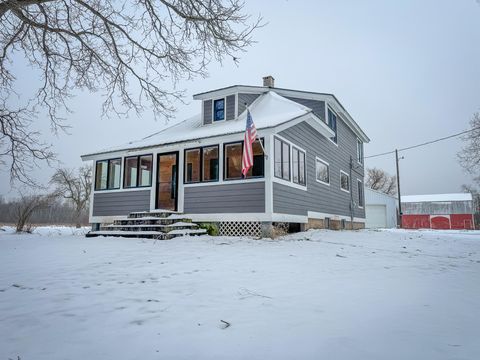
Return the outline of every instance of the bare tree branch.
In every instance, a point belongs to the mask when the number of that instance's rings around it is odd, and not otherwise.
[[[5,112],[10,113],[6,105],[15,93],[15,79],[13,57],[20,55],[24,57],[31,67],[39,71],[41,81],[34,97],[35,101],[22,116],[31,115],[31,121],[40,109],[47,111],[53,131],[66,130],[65,119],[60,115],[69,112],[68,101],[77,89],[98,92],[103,95],[102,112],[104,116],[120,116],[133,112],[138,115],[148,108],[158,117],[171,118],[175,110],[174,101],[182,100],[184,92],[176,89],[178,80],[207,76],[207,65],[213,60],[222,62],[226,57],[238,61],[237,55],[253,43],[252,33],[262,25],[262,18],[252,19],[244,13],[244,3],[240,0],[137,0],[133,1],[89,0],[0,0],[0,99],[3,103]]]
[[[458,156],[461,166],[469,173],[477,176],[480,172],[480,113],[475,113],[470,121],[471,131],[462,136],[462,139],[466,144],[458,154]]]
[[[369,168],[365,170],[367,170],[366,179],[366,183],[365,181],[366,186],[374,190],[380,191],[390,195],[397,195],[397,187],[396,176],[391,176],[383,170],[376,168]]]

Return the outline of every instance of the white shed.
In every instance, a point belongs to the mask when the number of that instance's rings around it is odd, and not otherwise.
[[[365,228],[395,228],[397,225],[397,212],[398,202],[396,197],[368,188],[365,188],[365,213],[366,217]]]

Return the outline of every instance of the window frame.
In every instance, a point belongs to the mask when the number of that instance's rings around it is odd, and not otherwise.
[[[333,139],[329,137],[328,138],[332,143],[338,146],[338,119],[339,117],[337,113],[329,106],[327,106],[327,125],[331,130],[335,132],[335,136]],[[330,125],[330,118],[329,113],[332,113],[335,117],[335,131]]]
[[[298,147],[292,144],[291,145],[291,153],[292,151],[291,158],[291,165],[292,171],[291,178],[293,183],[302,186],[306,186],[307,181],[307,177],[306,164],[307,159],[306,158],[306,151],[302,150]],[[294,167],[293,160],[293,152],[295,149],[298,153],[299,154],[298,169],[297,167],[298,175],[298,182],[295,182],[293,174]],[[303,173],[304,183],[300,182],[300,154],[303,154],[304,158],[303,157],[304,169]]]
[[[121,188],[122,186],[122,157],[117,157],[115,158],[96,160],[95,165],[95,170],[94,187],[94,191],[104,191],[117,190]],[[120,177],[119,186],[110,188],[108,187],[110,180],[110,162],[115,161],[120,159]],[[107,162],[107,169],[106,188],[104,189],[100,189],[96,187],[97,167],[97,166],[99,162]]]
[[[226,108],[227,106],[226,97],[218,97],[220,98],[212,99],[212,124],[214,123],[218,123],[224,121],[226,121]],[[223,100],[224,107],[223,112],[224,110],[224,114],[223,119],[219,120],[215,120],[215,103],[218,101],[220,101]]]
[[[195,147],[186,149],[184,149],[183,160],[184,163],[183,168],[183,183],[184,185],[204,183],[212,183],[220,181],[220,144],[213,144],[211,145],[207,145],[199,147]],[[216,146],[217,150],[219,163],[218,164],[218,175],[216,180],[204,180],[204,169],[203,162],[204,148],[211,148]],[[187,162],[186,161],[186,155],[187,151],[191,151],[193,150],[200,150],[200,156],[199,167],[200,165],[199,174],[199,181],[186,181],[187,174],[186,169]]]
[[[278,179],[283,180],[288,182],[292,182],[292,148],[294,145],[288,142],[277,136],[274,136],[273,146],[274,148],[274,177]],[[276,140],[280,141],[281,147],[280,145],[281,165],[281,172],[282,176],[280,177],[276,175],[275,170],[275,140]],[[284,171],[283,146],[284,144],[288,146],[288,157],[289,155],[288,164],[288,178],[287,180],[284,176],[283,178]],[[297,149],[299,149],[298,146]]]
[[[362,180],[357,178],[357,182],[358,198],[358,208],[363,209],[364,207],[365,200],[364,195],[364,189],[363,182]],[[361,194],[362,196],[360,198],[360,188],[361,190]],[[360,206],[360,199],[362,204]]]
[[[350,193],[351,189],[351,183],[349,174],[342,170],[340,170],[340,190],[345,192]],[[342,174],[347,176],[348,182],[348,190],[347,190],[342,187],[342,183],[341,178],[342,178]]]
[[[362,165],[364,164],[364,152],[363,143],[358,137],[357,140],[357,162]]]
[[[146,154],[129,156],[125,156],[124,159],[123,166],[124,164],[123,179],[123,183],[122,185],[124,189],[145,188],[150,187],[152,186],[153,164],[153,155],[151,152],[150,154]],[[150,156],[152,165],[149,178],[149,185],[139,185],[140,175],[140,157]],[[127,186],[125,185],[126,175],[127,174],[126,169],[127,159],[131,159],[136,157],[137,161],[137,169],[136,182],[136,186]]]
[[[244,141],[245,140],[239,140],[237,141],[227,142],[223,143],[223,151],[222,155],[223,159],[222,158],[223,170],[223,180],[224,182],[231,181],[238,181],[240,180],[247,181],[251,179],[260,179],[265,178],[265,161],[263,161],[263,175],[261,176],[257,176],[243,177],[243,174],[241,177],[231,178],[227,178],[226,153],[226,146],[236,144],[240,144],[241,142],[242,148],[242,155],[243,157]],[[264,148],[265,143],[264,141],[264,137],[255,140],[255,141],[259,140]]]
[[[331,173],[330,172],[330,164],[317,156],[315,159],[315,177],[316,181],[320,183],[325,185],[330,186]],[[328,172],[328,182],[324,182],[324,181],[318,179],[317,174],[317,163],[320,162],[327,166]]]

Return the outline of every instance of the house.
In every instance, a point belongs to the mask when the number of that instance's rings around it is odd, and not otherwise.
[[[436,229],[474,229],[474,214],[472,194],[466,193],[455,193],[451,194],[441,194],[401,196],[402,212],[402,227],[409,229],[427,228]]]
[[[199,114],[137,141],[84,155],[83,161],[93,161],[95,175],[90,208],[90,222],[98,229],[98,224],[112,222],[130,213],[166,210],[185,214],[195,222],[218,222],[221,234],[258,234],[276,223],[288,224],[297,228],[363,228],[365,224],[363,145],[370,140],[335,96],[331,94],[276,88],[272,76],[264,77],[263,86],[236,85],[209,91],[192,96],[198,103]],[[242,148],[246,122],[246,109],[248,105],[260,139],[253,144],[254,164],[244,179],[241,173]]]
[[[365,227],[370,229],[379,228],[397,228],[398,206],[398,201],[396,197],[366,187],[365,190],[365,212],[366,218]]]

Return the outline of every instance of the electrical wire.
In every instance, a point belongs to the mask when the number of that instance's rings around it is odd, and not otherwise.
[[[476,127],[471,129],[454,134],[444,137],[429,141],[411,146],[403,148],[397,149],[398,152],[404,151],[424,146],[438,142],[452,138],[457,137],[462,135],[476,130],[480,130],[480,127]],[[391,151],[390,151],[373,155],[363,157],[366,159],[371,158],[378,157],[395,153],[395,150]]]

